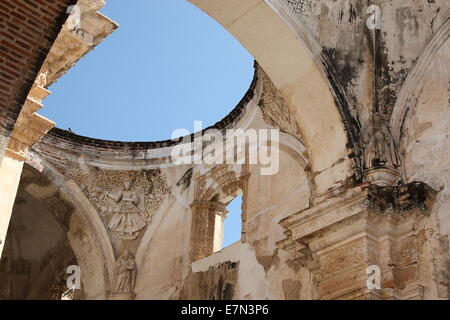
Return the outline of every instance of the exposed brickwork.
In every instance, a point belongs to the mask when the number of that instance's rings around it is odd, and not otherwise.
[[[8,136],[12,129],[23,104],[42,64],[46,57],[67,17],[67,7],[76,3],[76,0],[1,0],[0,5],[0,134]]]

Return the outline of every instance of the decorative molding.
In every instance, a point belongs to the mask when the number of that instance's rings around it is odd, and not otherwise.
[[[81,28],[70,30],[67,23],[63,26],[48,55],[41,70],[41,74],[45,74],[45,78],[41,78],[42,87],[47,87],[55,82],[83,57],[92,50],[114,31],[118,28],[118,24],[102,14],[98,11],[106,4],[101,0],[79,0],[77,5],[80,9],[81,17]]]
[[[285,229],[289,230],[289,237],[296,241],[296,240],[316,232],[345,219],[349,218],[357,214],[363,209],[367,208],[367,193],[360,187],[358,187],[342,195],[341,195],[339,199],[333,198],[316,205],[313,207],[302,211],[280,221],[280,225]]]
[[[238,166],[226,164],[222,164],[211,168],[198,177],[197,178],[195,189],[195,196],[194,194],[195,201],[219,201],[223,203],[227,203],[239,194],[242,188],[241,183],[241,176],[243,165],[238,165]]]
[[[321,10],[321,1],[319,0],[287,0],[287,2],[294,12],[295,13],[301,15],[312,16],[316,16],[320,14]]]
[[[7,150],[7,154],[11,157],[20,161],[26,161],[28,157],[28,151],[32,146],[40,141],[44,136],[48,132],[55,126],[55,123],[35,113],[43,107],[42,102],[51,92],[42,87],[48,72],[44,72],[39,74],[36,79],[35,83],[30,91],[19,115],[10,138],[9,144]]]
[[[415,209],[419,209],[426,214],[430,214],[437,192],[423,182],[412,182],[405,185],[395,186],[388,186],[382,187],[374,185],[370,185],[368,189],[368,207],[373,210],[380,213],[392,212],[401,213]]]
[[[293,148],[292,146],[281,143],[284,141],[280,141],[279,149],[289,154],[294,159],[304,168],[306,168],[308,164],[308,160],[305,158],[304,154]],[[304,151],[306,154],[306,149]]]
[[[35,144],[40,141],[45,134],[55,126],[55,123],[35,113],[35,109],[36,103],[31,101],[28,97],[27,102],[18,118],[15,126],[10,138],[9,144],[7,150],[8,155],[20,161],[26,161],[28,156],[28,150]]]

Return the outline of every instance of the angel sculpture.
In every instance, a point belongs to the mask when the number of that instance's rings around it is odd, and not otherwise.
[[[136,190],[132,190],[133,182],[132,178],[124,181],[122,187],[114,192],[107,192],[106,194],[113,202],[109,212],[112,216],[107,227],[111,230],[118,233],[121,240],[133,240],[137,238],[140,230],[144,229],[147,225],[147,223],[142,216],[140,206],[144,200],[137,194]]]

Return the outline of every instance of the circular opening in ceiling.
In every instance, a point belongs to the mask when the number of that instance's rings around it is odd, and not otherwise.
[[[57,82],[49,88],[53,93],[44,102],[45,106],[40,113],[55,122],[59,128],[69,129],[76,134],[93,138],[124,141],[156,141],[170,139],[173,130],[183,128],[193,132],[194,121],[201,120],[205,128],[224,118],[238,103],[248,89],[253,77],[253,59],[234,37],[214,20],[185,0],[135,0],[131,1],[109,0],[100,11],[121,26]]]

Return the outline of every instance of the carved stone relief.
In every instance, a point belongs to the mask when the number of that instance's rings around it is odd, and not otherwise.
[[[321,4],[319,0],[287,0],[287,2],[292,9],[296,14],[311,16],[314,16],[320,14],[320,8]]]
[[[77,183],[96,209],[109,231],[121,240],[135,240],[151,221],[153,215],[159,207],[169,190],[165,177],[159,170],[143,171],[117,171],[99,170],[90,177],[78,169],[70,172],[69,176]]]
[[[322,13],[327,14],[327,19],[337,24],[344,23],[352,24],[357,22],[361,18],[358,18],[356,13],[358,5],[358,2],[354,0],[342,0],[338,1],[328,0],[286,0],[292,11],[300,17],[319,17]]]
[[[364,247],[360,240],[354,240],[354,241],[330,251],[329,253],[323,255],[320,260],[320,272],[322,277],[330,276],[335,274],[346,268],[362,263],[366,258],[365,254]]]
[[[113,291],[116,294],[129,294],[133,293],[136,281],[136,277],[137,271],[136,265],[133,254],[128,251],[124,251],[117,261],[116,264],[116,268],[115,281]]]
[[[388,125],[383,116],[379,114],[375,114],[372,121],[363,133],[363,141],[365,145],[365,158],[364,160],[365,168],[370,168],[380,166],[385,166],[393,168],[398,168],[401,163],[395,147],[395,143],[390,131]]]
[[[405,185],[395,186],[388,186],[382,187],[374,185],[369,186],[368,191],[368,207],[378,213],[395,212],[400,213],[417,208],[426,214],[430,213],[437,194],[438,193],[426,184],[421,182],[412,182]]]
[[[418,249],[420,244],[416,233],[424,231],[421,222],[430,211],[434,196],[429,187],[417,183],[409,185],[403,194],[396,194],[397,187],[380,187],[373,185],[358,194],[348,193],[354,200],[338,198],[328,200],[326,204],[307,209],[281,222],[286,231],[288,241],[282,240],[277,244],[289,253],[291,261],[309,269],[312,274],[313,285],[316,291],[316,299],[422,299],[422,287],[419,281]],[[379,266],[382,271],[381,289],[372,290],[367,287],[367,268],[374,265]],[[390,211],[380,211],[380,207],[387,210],[387,203],[399,203]],[[429,193],[429,199],[421,198],[423,193]],[[382,197],[387,197],[386,201],[381,201]],[[350,210],[351,214],[342,214]],[[332,216],[337,212],[340,216]],[[351,206],[348,202],[355,202]]]
[[[264,71],[261,68],[259,71],[260,75],[259,75],[263,82],[263,90],[259,104],[258,104],[262,112],[264,120],[267,124],[280,129],[281,131],[289,134],[295,137],[301,141],[301,137],[300,130],[282,95]]]

